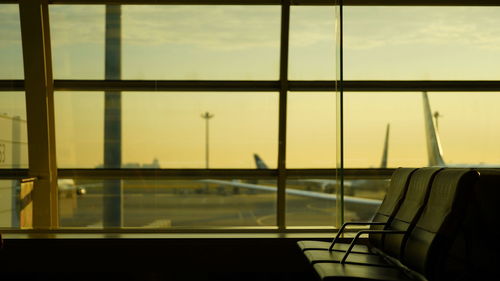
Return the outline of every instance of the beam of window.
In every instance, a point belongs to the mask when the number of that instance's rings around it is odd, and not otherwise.
[[[287,109],[288,75],[289,28],[290,22],[290,6],[289,1],[284,1],[282,6],[281,19],[280,55],[280,80],[279,107],[278,158],[278,181],[277,204],[277,224],[279,229],[285,229],[286,227],[285,215],[286,211],[286,146]]]
[[[58,211],[57,174],[54,121],[53,86],[51,60],[49,26],[47,1],[41,0],[21,0],[20,5],[20,13],[23,53],[25,78],[26,105],[28,130],[29,176],[38,178],[33,196],[33,228],[53,228],[58,226]]]
[[[335,50],[336,52],[336,79],[339,80],[335,82],[336,102],[336,161],[336,175],[337,179],[336,194],[337,198],[338,198],[336,206],[336,227],[339,228],[343,225],[344,221],[344,144],[344,103],[343,105],[344,96],[343,65],[343,1],[339,0],[339,5],[335,10],[336,34],[337,42]]]
[[[220,91],[265,92],[280,91],[280,81],[183,81],[168,80],[158,81],[122,80],[117,81],[95,80],[54,80],[54,91],[139,91],[143,92],[148,91],[159,92],[166,91],[209,92]],[[344,80],[344,91],[349,92],[389,92],[393,91],[402,92],[428,91],[439,92],[448,92],[452,91],[461,92],[493,92],[500,91],[500,81],[443,81],[391,81],[387,80],[371,81],[354,81]],[[335,91],[335,81],[294,81],[292,80],[288,82],[288,91],[312,92],[319,91]],[[20,91],[24,90],[24,80],[0,80],[0,92]]]
[[[280,82],[274,81],[126,81],[128,80],[114,81],[92,80],[91,81],[79,80],[55,80],[55,90],[60,91],[100,91],[109,90],[132,91],[267,91],[279,91],[281,86]],[[443,91],[500,91],[500,81],[416,81],[409,80],[405,81],[348,81],[343,81],[344,85],[344,91]],[[287,91],[331,91],[335,90],[335,81],[287,81]],[[10,87],[10,90],[21,85],[21,82],[6,82],[6,88]],[[3,86],[0,80],[0,88]]]
[[[69,0],[50,0],[50,4],[100,4],[123,5],[280,5],[282,2],[282,0],[145,0],[147,1],[139,0],[79,0],[75,1]]]
[[[177,5],[181,4],[186,5],[265,5],[279,5],[284,1],[278,0],[50,0],[50,4],[120,4],[124,5],[129,4],[142,4],[146,5],[150,4],[161,5]],[[410,0],[344,0],[344,6],[496,6],[500,5],[500,1],[496,0]],[[335,0],[291,0],[289,5],[298,5],[331,6],[335,5]],[[19,1],[11,0],[0,0],[0,3],[16,3]]]
[[[90,179],[94,178],[98,179],[109,178],[132,179],[137,178],[154,178],[177,179],[189,177],[196,179],[215,178],[222,179],[226,178],[230,179],[235,178],[252,179],[266,177],[276,177],[278,173],[276,169],[263,170],[247,169],[212,169],[208,170],[200,169],[58,169],[58,174],[59,178],[75,178]],[[344,173],[346,177],[350,177],[360,175],[364,177],[373,178],[388,177],[393,173],[394,169],[390,168],[385,169],[373,168],[367,168],[359,169],[347,168]],[[287,175],[289,178],[310,176],[317,177],[332,177],[335,171],[334,169],[287,169]],[[15,179],[29,176],[29,169],[0,169],[0,179]]]

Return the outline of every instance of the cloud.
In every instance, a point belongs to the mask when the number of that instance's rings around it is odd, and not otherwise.
[[[280,12],[279,7],[217,6],[122,6],[122,35],[125,44],[148,46],[157,46],[169,44],[186,45],[220,50],[278,46],[279,42],[280,20]],[[51,21],[55,45],[60,45],[86,43],[104,44],[104,6],[60,6],[51,9]]]
[[[123,14],[123,27],[124,41],[131,44],[142,45],[158,45],[169,44],[186,45],[220,50],[253,48],[258,47],[277,47],[279,43],[279,32],[280,28],[279,17],[279,10],[265,7],[229,7],[225,6],[203,7],[188,7],[184,6],[178,7],[167,6],[159,7],[138,6],[134,7],[125,7]]]
[[[345,44],[346,48],[357,50],[381,48],[389,46],[416,45],[472,47],[483,49],[500,49],[500,30],[496,27],[500,26],[500,8],[483,8],[471,9],[452,7],[428,8],[414,7],[412,8],[372,8],[371,12],[360,10],[353,10],[353,15],[347,18],[345,25]]]
[[[139,5],[135,6],[125,5],[122,8],[122,31],[124,44],[140,46],[156,46],[173,45],[182,47],[187,46],[221,51],[260,48],[278,47],[280,38],[280,6],[199,6],[175,5],[155,6]],[[366,50],[391,46],[425,44],[433,46],[468,46],[482,49],[499,50],[500,44],[500,8],[487,7],[346,7],[345,12],[344,32],[346,48],[354,50]],[[52,43],[54,47],[69,45],[91,44],[104,45],[104,29],[105,7],[101,5],[50,5],[50,11]],[[291,27],[290,42],[291,46],[305,47],[322,43],[333,44],[335,36],[334,17],[334,9],[330,7],[293,7],[291,17]],[[9,44],[20,44],[20,27],[17,5],[2,5],[0,12],[0,47]]]
[[[0,47],[4,47],[8,46],[17,45],[20,47],[21,37],[19,14],[18,6],[9,4],[10,5],[0,4]]]
[[[53,47],[68,45],[91,44],[99,44],[104,45],[105,15],[105,10],[103,5],[99,6],[61,5],[51,5],[49,8],[49,12],[51,35],[51,42]]]
[[[290,19],[290,45],[298,47],[307,47],[322,43],[330,44],[333,46],[336,36],[334,17],[335,13],[333,7],[292,7]]]

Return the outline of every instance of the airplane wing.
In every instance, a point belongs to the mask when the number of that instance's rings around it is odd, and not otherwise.
[[[321,187],[328,186],[326,185],[332,186],[336,186],[337,184],[337,180],[331,179],[301,179],[298,181],[306,183],[312,183],[317,185]],[[344,187],[351,187],[352,185],[352,183],[348,181],[344,181]]]
[[[263,191],[276,192],[277,188],[276,187],[254,184],[239,182],[220,180],[209,179],[205,180],[200,180],[203,182],[217,184],[225,186],[239,187],[244,188]],[[336,194],[332,194],[310,191],[300,190],[291,188],[287,188],[286,193],[288,194],[320,199],[333,200],[337,200]],[[382,201],[381,200],[362,198],[358,197],[344,196],[344,200],[345,202],[362,204],[376,206],[380,205]]]

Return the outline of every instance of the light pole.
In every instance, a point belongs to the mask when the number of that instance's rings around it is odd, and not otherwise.
[[[433,115],[433,116],[435,119],[436,126],[436,130],[440,129],[439,128],[438,123],[438,118],[442,117],[442,115],[437,111],[435,111]]]
[[[209,167],[209,119],[213,118],[215,116],[207,111],[200,116],[204,119],[205,119],[205,168],[208,169]]]

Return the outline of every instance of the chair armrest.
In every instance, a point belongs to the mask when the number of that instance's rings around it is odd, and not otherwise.
[[[341,261],[341,264],[344,264],[346,261],[348,256],[352,250],[360,236],[364,234],[405,234],[408,232],[407,231],[387,230],[362,230],[357,233],[350,245],[344,256]]]
[[[338,240],[341,234],[343,233],[346,226],[351,225],[385,225],[388,223],[376,222],[345,222],[341,227],[337,233],[331,244],[329,248],[329,251],[333,251],[334,246]]]

